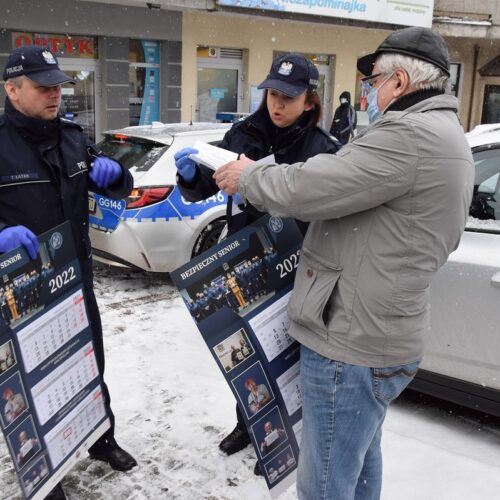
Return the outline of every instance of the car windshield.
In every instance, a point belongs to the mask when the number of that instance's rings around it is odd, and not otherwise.
[[[143,172],[148,171],[168,148],[167,145],[147,140],[137,138],[117,136],[108,136],[102,141],[98,145],[103,153],[121,163],[124,167],[132,172]]]

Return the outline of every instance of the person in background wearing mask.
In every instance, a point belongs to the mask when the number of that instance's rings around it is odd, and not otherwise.
[[[357,124],[357,117],[355,109],[351,104],[351,94],[347,91],[345,91],[340,94],[340,105],[336,109],[330,130],[330,133],[343,145],[347,144],[350,138],[354,137]]]
[[[301,344],[300,363],[303,424],[297,487],[299,500],[354,499],[379,500],[382,481],[381,429],[389,405],[407,386],[416,373],[423,354],[425,338],[429,330],[429,288],[433,277],[458,245],[466,223],[474,184],[474,162],[458,116],[458,101],[450,92],[450,64],[445,39],[427,28],[413,27],[392,32],[374,52],[359,59],[358,67],[370,88],[369,99],[373,117],[381,116],[335,155],[320,155],[295,165],[254,165],[247,159],[230,162],[214,174],[220,189],[230,194],[237,192],[255,206],[276,216],[299,216],[311,222],[305,237],[288,309],[291,322],[289,334]]]
[[[32,259],[36,259],[38,252],[37,236],[66,221],[71,223],[77,257],[79,261],[99,372],[104,374],[104,351],[101,320],[93,288],[92,255],[88,227],[88,189],[119,199],[126,197],[132,189],[133,181],[129,172],[112,159],[100,156],[97,148],[75,123],[61,119],[58,115],[61,102],[61,83],[74,83],[72,79],[60,70],[55,56],[47,49],[37,46],[24,46],[14,50],[8,57],[3,75],[6,93],[5,114],[0,117],[0,253],[8,252],[23,245]],[[117,444],[114,437],[114,422],[107,385],[102,384],[105,403],[112,426],[88,451],[91,458],[108,462],[113,469],[126,472],[137,465],[135,459]],[[46,498],[53,499],[66,499],[62,486],[58,484]]]
[[[219,147],[244,155],[253,160],[258,160],[273,153],[277,163],[301,162],[319,153],[335,153],[340,145],[317,125],[321,115],[321,104],[317,92],[319,73],[315,65],[307,58],[299,54],[289,53],[274,60],[267,78],[258,87],[264,90],[262,102],[258,110],[242,121],[236,122],[225,135]],[[175,154],[178,176],[177,181],[183,196],[189,201],[195,202],[208,198],[220,190],[213,178],[213,170],[201,165],[196,165],[189,155],[198,152],[191,148],[186,148]],[[239,196],[233,197],[229,196],[227,210],[228,234],[232,234],[255,221],[265,214],[248,203],[244,203]],[[230,455],[243,449],[251,442],[241,411],[237,405],[237,424],[234,430],[222,440],[219,446],[222,451]],[[301,230],[305,233],[307,225],[298,221]],[[260,474],[258,462],[254,471]]]

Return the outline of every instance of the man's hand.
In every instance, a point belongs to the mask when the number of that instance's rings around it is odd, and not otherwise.
[[[213,177],[220,189],[230,195],[234,195],[238,190],[238,185],[241,174],[246,167],[254,162],[242,154],[239,159],[228,163],[217,169]]]
[[[115,161],[106,157],[99,157],[94,161],[89,176],[99,188],[106,188],[114,182],[121,176],[122,172],[121,166]]]
[[[182,179],[188,183],[190,183],[195,179],[196,175],[196,167],[195,162],[188,157],[192,154],[197,154],[199,150],[192,148],[183,148],[174,155],[175,163],[179,175]]]
[[[25,247],[31,259],[35,260],[37,258],[38,248],[39,244],[36,235],[30,230],[24,226],[19,225],[4,228],[0,233],[0,252],[3,253],[10,251],[22,245]]]

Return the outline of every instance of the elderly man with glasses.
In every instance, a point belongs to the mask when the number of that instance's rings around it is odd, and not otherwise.
[[[472,156],[457,115],[458,100],[448,93],[450,72],[447,47],[442,37],[426,28],[414,27],[393,32],[374,52],[359,59],[357,68],[366,76],[371,124],[335,155],[318,155],[301,164],[256,166],[246,158],[227,164],[214,174],[220,188],[230,194],[237,192],[259,209],[276,216],[293,217],[311,222],[305,237],[295,284],[288,306],[291,322],[290,335],[301,343],[301,384],[303,403],[303,425],[298,474],[298,496],[300,500],[353,499],[373,500],[380,498],[382,470],[381,431],[388,405],[402,392],[417,372],[429,326],[429,287],[433,277],[459,243],[468,214],[474,175]]]

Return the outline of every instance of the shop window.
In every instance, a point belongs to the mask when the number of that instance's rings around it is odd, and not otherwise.
[[[450,63],[450,80],[452,88],[450,92],[458,98],[459,94],[461,80],[461,69],[462,65],[457,63]]]
[[[243,70],[243,50],[231,48],[211,47],[201,47],[197,47],[197,100],[195,120],[204,122],[231,121],[240,117],[241,113]]]
[[[500,123],[500,85],[485,85],[483,105],[482,116],[481,124]]]
[[[138,40],[130,40],[129,51],[129,97],[130,125],[147,125],[159,120],[159,59],[160,45],[158,41]]]
[[[69,76],[74,79],[75,85],[65,85],[62,89],[62,100],[60,110],[60,115],[69,120],[73,121],[81,126],[90,139],[94,141],[96,136],[95,125],[95,96],[94,71],[70,69],[61,65],[64,72]]]

